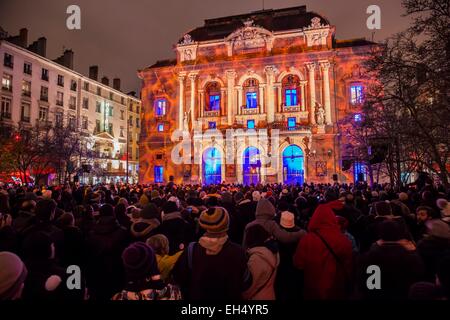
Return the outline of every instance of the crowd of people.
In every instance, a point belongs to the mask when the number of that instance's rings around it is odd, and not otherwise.
[[[248,186],[224,184],[210,186],[169,184],[163,185],[104,184],[93,186],[68,185],[52,187],[0,186],[0,300],[189,300],[276,300],[287,301],[335,299],[418,299],[442,300],[450,298],[450,217],[449,190],[431,183],[395,190],[389,184],[370,186],[366,184],[306,184],[302,185],[262,184]],[[75,265],[81,270],[78,289],[68,286],[72,273],[67,269]],[[371,271],[374,265],[380,270],[379,277]]]

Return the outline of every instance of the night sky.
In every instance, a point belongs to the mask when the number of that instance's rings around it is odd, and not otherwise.
[[[12,35],[17,35],[21,26],[29,29],[28,40],[29,44],[41,36],[47,37],[47,58],[54,59],[63,52],[63,47],[73,49],[75,53],[74,67],[77,72],[87,75],[89,65],[100,65],[99,78],[105,75],[111,79],[115,77],[122,78],[122,91],[139,91],[140,84],[135,71],[152,64],[157,60],[175,57],[173,46],[182,35],[195,27],[203,25],[204,19],[245,13],[262,9],[263,0],[57,0],[0,0],[0,26]],[[314,11],[323,15],[336,27],[337,38],[341,39],[361,37],[372,38],[372,31],[366,28],[366,8],[372,4],[380,5],[382,29],[375,32],[374,39],[379,41],[405,28],[408,20],[400,16],[403,12],[400,0],[306,0],[265,0],[265,9],[273,9],[305,5],[308,11]],[[66,8],[72,4],[80,5],[81,11],[81,30],[67,30],[66,25]]]

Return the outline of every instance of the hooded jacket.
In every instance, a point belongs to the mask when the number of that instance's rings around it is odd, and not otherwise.
[[[248,250],[249,257],[248,266],[253,279],[251,287],[244,292],[243,295],[244,299],[257,300],[275,300],[275,295],[274,284],[280,259],[278,253],[274,253],[266,247],[262,246],[258,247],[255,247]]]
[[[283,229],[274,219],[276,210],[275,208],[269,200],[263,198],[258,202],[256,210],[256,219],[250,223],[245,227],[243,243],[246,244],[246,235],[248,228],[254,225],[261,225],[269,234],[282,243],[292,243],[297,242],[305,233],[304,229],[296,232],[290,232]]]
[[[332,209],[342,207],[341,202],[336,201],[324,204],[318,206],[311,219],[308,226],[308,232],[300,241],[294,256],[294,265],[299,269],[303,270],[305,279],[304,288],[304,295],[305,299],[341,299],[346,297],[345,287],[350,280],[352,265],[352,245],[349,239],[341,232]],[[340,264],[331,252],[317,234],[318,233],[324,239],[339,258]]]

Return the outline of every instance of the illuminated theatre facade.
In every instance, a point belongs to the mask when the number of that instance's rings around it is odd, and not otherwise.
[[[349,151],[339,130],[339,120],[352,114],[357,122],[362,118],[359,112],[368,81],[361,67],[371,50],[373,43],[361,39],[341,41],[334,39],[335,27],[330,25],[327,19],[302,7],[261,11],[242,15],[206,20],[204,25],[185,34],[175,46],[177,60],[163,60],[138,72],[143,84],[141,95],[145,114],[142,123],[140,151],[140,182],[145,183],[163,183],[173,176],[176,183],[234,183],[281,182],[285,183],[330,182],[337,178],[341,182],[352,182],[363,166],[356,162],[349,168],[343,168],[342,161]],[[191,161],[178,162],[173,159],[181,135],[173,134],[177,130],[184,130],[191,141],[192,153]],[[195,162],[194,149],[200,155]],[[177,154],[186,158],[185,150]],[[267,133],[267,139],[257,133]],[[264,161],[271,157],[278,161]]]

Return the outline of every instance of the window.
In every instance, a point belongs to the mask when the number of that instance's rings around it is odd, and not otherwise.
[[[73,110],[76,110],[76,97],[74,96],[70,96],[69,101],[69,108]]]
[[[166,113],[166,109],[167,103],[166,99],[160,99],[156,101],[156,115],[159,116],[164,116]]]
[[[120,128],[120,137],[123,138],[124,136],[124,128],[122,125]]]
[[[212,111],[216,111],[220,110],[220,95],[212,95],[208,98],[210,98],[209,103],[209,110]]]
[[[63,125],[63,112],[59,111],[55,113],[55,125],[58,127],[62,127]]]
[[[133,127],[133,118],[131,115],[129,118],[129,126],[132,127]]]
[[[69,119],[69,127],[71,130],[75,130],[76,126],[76,118],[74,116],[70,116]]]
[[[108,125],[108,133],[111,135],[113,135],[113,125],[114,124],[110,123]]]
[[[48,69],[46,69],[42,68],[42,70],[41,79],[45,81],[49,81],[49,73]]]
[[[39,118],[38,116],[39,121],[47,121],[48,117],[48,108],[46,107],[40,107],[39,110]]]
[[[138,106],[136,106],[136,113],[139,114],[140,114],[140,107]]]
[[[163,181],[163,167],[161,166],[155,166],[154,169],[154,182],[157,183],[162,183]]]
[[[125,104],[125,100],[124,97],[121,97],[121,104],[124,105]]]
[[[285,92],[285,96],[286,106],[297,106],[298,104],[297,89],[286,89]]]
[[[246,108],[256,108],[257,106],[257,93],[255,92],[247,92],[246,95]]]
[[[30,104],[28,103],[22,103],[21,108],[21,121],[24,122],[30,122]]]
[[[85,91],[89,91],[89,83],[88,82],[84,82],[84,89]]]
[[[77,89],[77,82],[75,80],[71,80],[71,83],[70,88],[72,91],[76,91]]]
[[[101,96],[101,88],[99,87],[97,87],[97,95]]]
[[[63,87],[64,87],[64,77],[62,75],[58,75],[57,78],[57,85]]]
[[[164,132],[164,124],[158,124],[157,127],[157,131],[160,132]]]
[[[124,117],[125,111],[124,110],[120,110],[121,114],[120,118],[121,120],[125,120],[125,115]]]
[[[208,124],[208,128],[211,129],[216,129],[216,122],[209,122]]]
[[[295,129],[296,125],[296,118],[294,117],[289,117],[288,120],[288,130],[292,130]]]
[[[12,92],[12,75],[4,73],[3,75],[2,82],[2,89],[8,91]]]
[[[29,81],[23,80],[22,83],[22,95],[25,96],[30,97],[31,95],[31,82]]]
[[[0,119],[11,119],[11,99],[7,97],[2,97],[1,100],[1,110]]]
[[[97,113],[101,113],[101,102],[100,101],[96,101],[96,111]]]
[[[96,123],[95,132],[97,132],[97,133],[101,131],[101,127],[100,120],[96,120]]]
[[[41,87],[40,96],[40,100],[42,101],[46,101],[47,103],[48,99],[48,87],[42,86]]]
[[[24,71],[23,69],[24,74],[32,75],[32,64],[30,63],[25,62],[24,65]]]
[[[358,113],[359,114],[355,114],[354,117],[354,121],[357,122],[361,122],[362,120],[362,115]]]
[[[352,105],[356,105],[364,103],[363,102],[363,86],[361,85],[352,85],[350,88],[350,101]]]
[[[255,129],[255,120],[247,120],[247,128],[250,129]]]
[[[109,94],[109,98],[110,100],[114,100],[114,95],[111,91]]]
[[[113,115],[113,107],[111,104],[108,108],[108,113],[111,118]]]
[[[82,129],[84,130],[88,130],[88,119],[87,117],[83,117],[82,122]]]
[[[85,97],[83,99],[83,103],[82,105],[84,109],[89,109],[89,99]]]
[[[64,106],[63,105],[64,96],[62,92],[57,92],[56,105],[60,106]]]
[[[136,120],[136,128],[139,128],[140,126],[140,120],[138,117],[134,120]]]
[[[7,53],[5,53],[4,56],[4,66],[11,68],[13,68],[13,56]]]

